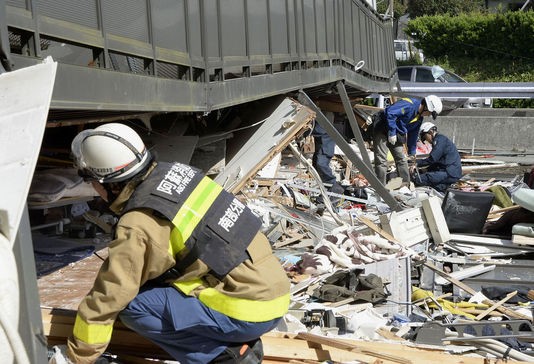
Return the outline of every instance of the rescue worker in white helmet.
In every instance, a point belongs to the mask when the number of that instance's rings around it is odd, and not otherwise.
[[[123,124],[112,123],[79,133],[71,144],[76,165],[82,175],[90,180],[103,199],[110,203],[110,209],[120,216],[109,250],[109,256],[102,265],[92,289],[79,306],[72,335],[67,342],[66,356],[72,363],[92,363],[104,352],[110,340],[114,323],[118,316],[123,324],[156,344],[181,363],[260,363],[263,355],[260,336],[276,327],[280,319],[288,311],[290,283],[284,270],[275,256],[265,235],[260,232],[261,221],[240,201],[194,167],[185,164],[158,162],[154,160],[138,134],[131,128]]]
[[[391,105],[373,115],[373,131],[374,165],[375,173],[378,179],[384,184],[386,183],[387,167],[387,159],[388,149],[391,153],[395,163],[398,176],[402,178],[404,184],[409,184],[410,180],[410,175],[407,157],[405,154],[405,144],[407,148],[408,156],[415,160],[416,148],[419,130],[425,116],[432,116],[434,120],[442,110],[443,106],[440,98],[434,95],[429,95],[422,99],[416,98],[401,98]]]
[[[452,184],[458,181],[462,176],[461,158],[455,144],[443,134],[438,133],[437,127],[432,122],[424,122],[420,129],[420,136],[421,142],[432,144],[432,150],[426,159],[417,160],[417,164],[411,167],[411,172],[413,181],[416,186],[429,186],[440,192],[444,192]],[[414,173],[416,168],[422,167],[426,168],[424,172]]]

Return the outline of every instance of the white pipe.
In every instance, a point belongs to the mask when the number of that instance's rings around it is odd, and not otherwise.
[[[494,339],[486,339],[482,337],[477,337],[476,340],[470,340],[476,337],[473,335],[463,333],[463,337],[470,339],[465,341],[467,343],[475,343],[481,348],[495,355],[495,352],[499,354],[495,356],[504,357],[505,354],[510,358],[514,360],[528,362],[534,362],[534,358],[528,355],[522,353],[512,348],[501,342]],[[450,337],[458,337],[458,332],[448,331],[447,330],[446,335]]]

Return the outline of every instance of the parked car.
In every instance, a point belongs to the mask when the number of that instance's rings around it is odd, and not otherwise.
[[[405,86],[424,86],[430,83],[468,83],[459,76],[438,66],[410,65],[412,66],[398,66],[397,71],[401,89]],[[458,98],[448,97],[442,99],[457,106],[460,106],[466,108],[475,108],[492,107],[492,98]]]
[[[397,40],[394,40],[394,44],[395,56],[397,60],[402,61],[406,61],[412,59],[419,58],[420,62],[424,62],[424,55],[422,51],[416,48],[412,40],[406,40],[401,39]]]

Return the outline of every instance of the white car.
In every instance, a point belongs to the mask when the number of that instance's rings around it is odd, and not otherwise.
[[[438,66],[410,65],[412,66],[398,66],[397,69],[398,76],[401,89],[405,86],[415,86],[419,85],[423,86],[429,83],[468,83],[459,76]],[[442,97],[443,102],[455,105],[456,107],[460,106],[466,108],[479,108],[492,107],[492,98],[448,98]]]

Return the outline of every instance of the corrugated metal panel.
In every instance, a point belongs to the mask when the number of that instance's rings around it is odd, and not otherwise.
[[[365,33],[362,33],[361,28],[362,17],[364,16],[360,9],[355,9],[353,16],[353,35],[355,47],[354,52],[354,58],[356,62],[363,59],[362,44],[366,43],[361,41],[365,38]]]
[[[207,56],[211,58],[220,58],[219,27],[219,19],[217,5],[218,7],[218,2],[211,0],[202,0],[202,3],[204,14],[203,22],[206,30],[205,35],[206,46]]]
[[[343,22],[343,34],[342,32],[343,40],[343,46],[342,51],[344,55],[352,59],[353,57],[353,44],[352,21],[352,2],[346,1],[342,3],[342,17],[341,21]]]
[[[41,1],[36,1],[39,14],[50,17],[93,28],[98,28],[98,21],[96,1],[94,0],[56,0],[52,1],[40,0]]]
[[[145,0],[101,0],[102,7],[103,19],[105,31],[116,35],[126,37],[145,42],[149,42],[148,32],[147,5]]]
[[[221,28],[222,50],[223,56],[246,56],[246,38],[245,15],[245,11],[244,0],[225,0],[220,9],[221,13]],[[253,23],[249,26],[255,26]]]
[[[157,46],[173,50],[177,50],[186,53],[187,51],[187,32],[186,27],[184,0],[159,0],[150,2],[151,6],[152,24],[154,33],[154,41]]]
[[[304,36],[305,29],[304,24],[303,14],[303,10],[301,1],[296,1],[294,9],[295,19],[296,36],[297,52],[299,59],[303,57],[305,51]]]
[[[15,7],[20,8],[27,9],[26,2],[25,0],[6,0],[6,4]]]
[[[312,56],[317,53],[316,40],[316,24],[314,4],[314,0],[303,0],[303,6],[304,28],[305,51],[307,56]]]
[[[316,40],[316,53],[326,53],[327,45],[327,30],[325,26],[325,16],[326,18],[325,3],[321,0],[316,0],[315,3],[316,35],[317,33]]]
[[[271,48],[273,55],[289,54],[289,48],[288,22],[288,14],[286,10],[286,4],[285,0],[271,0],[269,4],[270,9],[269,10],[270,29],[272,42],[271,44]]]
[[[296,57],[298,53],[297,47],[296,32],[296,28],[297,28],[296,24],[295,11],[294,2],[290,1],[286,2],[287,10],[287,18],[288,38],[288,42],[289,52],[291,56]]]
[[[265,55],[269,54],[268,24],[267,11],[267,5],[266,1],[258,0],[247,0],[247,5],[249,28],[249,51],[251,55]]]
[[[335,35],[336,28],[335,25],[335,14],[336,2],[329,2],[325,9],[325,21],[326,43],[326,51],[331,54],[336,52]]]
[[[202,57],[201,27],[200,14],[200,5],[199,0],[190,0],[186,2],[188,18],[188,25],[189,47],[189,52],[191,57]]]

